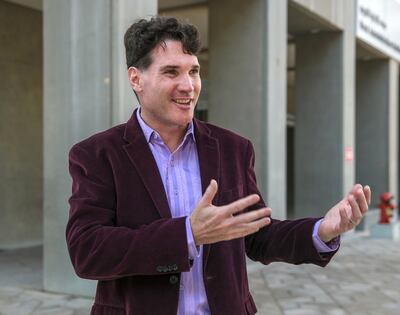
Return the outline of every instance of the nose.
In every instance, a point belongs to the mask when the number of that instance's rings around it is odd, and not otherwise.
[[[194,83],[190,75],[186,74],[187,75],[182,75],[182,76],[179,82],[178,89],[181,91],[188,92],[192,92],[194,89]]]

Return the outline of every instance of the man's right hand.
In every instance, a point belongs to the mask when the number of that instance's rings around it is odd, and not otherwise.
[[[217,207],[212,205],[212,201],[218,190],[218,186],[216,180],[211,180],[210,184],[196,207],[190,217],[190,222],[195,242],[197,246],[204,244],[209,244],[232,239],[243,237],[256,232],[261,228],[271,223],[270,217],[271,213],[271,208],[263,208],[256,210],[238,214],[240,212],[259,201],[260,197],[255,194],[242,198],[227,205]]]

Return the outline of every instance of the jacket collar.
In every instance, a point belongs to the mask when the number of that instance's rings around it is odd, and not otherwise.
[[[219,180],[219,145],[218,140],[211,135],[211,131],[205,122],[195,119],[193,121],[193,125],[199,160],[202,183],[202,192],[203,194],[212,179]],[[160,179],[160,183],[162,184],[161,178],[157,170],[156,163],[149,148],[144,134],[137,119],[136,113],[139,109],[136,109],[126,124],[124,135],[124,140],[129,143],[129,144],[124,147],[129,150],[127,152],[133,163],[135,164],[149,163],[145,169],[154,169],[152,176],[156,173]],[[140,151],[143,156],[138,156],[137,151]],[[144,176],[146,174],[139,174]],[[139,169],[138,172],[142,172]]]

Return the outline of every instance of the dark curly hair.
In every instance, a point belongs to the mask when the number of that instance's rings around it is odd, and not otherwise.
[[[127,68],[133,66],[140,69],[147,69],[151,63],[151,52],[160,42],[165,44],[165,40],[176,40],[181,42],[185,53],[196,55],[200,49],[200,44],[199,33],[196,27],[190,24],[179,22],[176,18],[170,17],[153,16],[150,20],[140,19],[130,26],[125,33],[124,40],[126,52]]]

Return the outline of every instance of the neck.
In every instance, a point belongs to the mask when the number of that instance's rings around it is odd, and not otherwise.
[[[140,115],[144,122],[150,127],[158,133],[167,147],[169,148],[170,152],[174,152],[182,141],[186,132],[188,125],[184,126],[172,125],[167,125],[159,123],[149,118],[145,113],[141,112]]]
[[[169,148],[170,152],[174,152],[178,147],[183,140],[185,134],[187,129],[187,125],[185,128],[152,128],[157,131],[165,144],[168,148]]]

